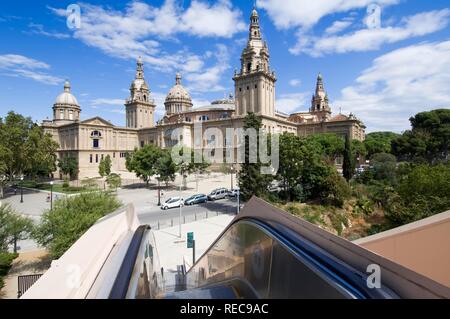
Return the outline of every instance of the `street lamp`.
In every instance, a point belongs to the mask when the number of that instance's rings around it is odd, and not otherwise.
[[[182,164],[181,162],[180,173],[180,197],[179,216],[179,238],[182,239],[181,228],[182,209],[183,202],[181,201],[182,195],[182,189],[184,177],[185,169],[186,169],[188,164],[184,162]]]
[[[233,176],[234,168],[234,164],[231,164],[231,170],[230,168],[231,172],[231,191],[233,188]]]
[[[21,188],[20,186],[21,190],[21,196],[20,203],[21,203],[25,202],[23,200],[23,182],[24,178],[22,175],[20,179],[21,181]]]
[[[161,194],[160,196],[160,175],[158,174],[156,175],[155,176],[155,177],[158,181],[158,201],[157,206],[160,206],[161,205],[160,198]]]
[[[50,181],[51,191],[50,201],[51,203],[51,209],[52,211],[53,201],[53,186],[54,182],[52,181]]]
[[[238,186],[236,190],[237,202],[237,214],[239,214],[240,210],[240,189]]]

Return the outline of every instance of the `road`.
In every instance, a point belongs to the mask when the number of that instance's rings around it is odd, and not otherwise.
[[[237,204],[236,199],[224,199],[210,202],[202,204],[190,206],[184,206],[182,209],[182,223],[192,222],[198,220],[222,214],[235,214],[237,210]],[[159,220],[160,226],[176,225],[179,223],[179,208],[174,208],[166,210],[162,210],[158,207],[151,207],[147,210],[138,212],[138,216],[141,223],[157,227],[158,222]]]

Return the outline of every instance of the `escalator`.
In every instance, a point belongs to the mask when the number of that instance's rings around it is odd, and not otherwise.
[[[259,199],[253,198],[210,247],[187,272],[180,265],[174,285],[166,285],[163,271],[160,267],[153,235],[149,226],[140,226],[135,232],[111,290],[110,298],[223,299],[288,298],[355,299],[437,298],[450,298],[449,289],[429,279],[305,221],[299,219],[279,210]]]

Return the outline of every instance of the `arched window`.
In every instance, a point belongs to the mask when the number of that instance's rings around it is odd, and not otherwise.
[[[102,136],[101,133],[102,132],[100,132],[96,130],[96,131],[91,132],[91,137],[101,137]]]
[[[251,63],[248,63],[247,66],[248,73],[249,72],[251,71]]]
[[[199,117],[199,121],[205,121],[209,120],[209,117],[206,115],[201,116]]]

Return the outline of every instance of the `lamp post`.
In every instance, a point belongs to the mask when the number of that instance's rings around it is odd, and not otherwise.
[[[158,181],[158,201],[157,206],[161,206],[160,197],[160,176],[158,173],[156,176],[155,174],[155,177]]]
[[[184,162],[182,164],[181,162],[180,173],[180,179],[181,177],[180,184],[180,197],[179,216],[179,236],[180,240],[182,238],[181,229],[182,208],[183,202],[181,201],[182,195],[182,189],[184,177],[185,169],[188,164]]]
[[[50,201],[51,203],[51,209],[52,211],[53,203],[53,186],[54,182],[52,181],[50,181],[51,191]]]
[[[233,176],[234,168],[234,164],[231,164],[231,170],[230,168],[231,172],[231,191],[233,188]]]
[[[22,175],[20,179],[21,181],[21,186],[20,184],[21,192],[21,196],[20,203],[21,203],[25,202],[23,200],[23,182],[24,178]]]
[[[237,187],[237,193],[236,191],[237,195],[237,214],[239,214],[240,210],[240,189],[241,188]]]

